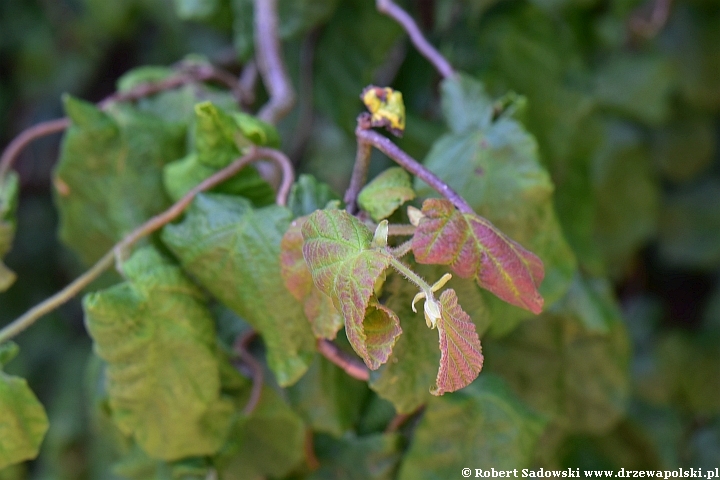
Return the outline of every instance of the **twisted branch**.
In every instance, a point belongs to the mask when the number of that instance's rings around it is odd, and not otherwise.
[[[360,361],[350,356],[340,349],[337,345],[330,341],[326,340],[318,340],[317,345],[318,351],[327,359],[345,371],[350,376],[354,378],[365,382],[369,381],[369,369]]]

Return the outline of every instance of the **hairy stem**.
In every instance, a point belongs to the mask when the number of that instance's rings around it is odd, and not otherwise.
[[[284,65],[278,31],[277,0],[255,0],[254,4],[255,12],[255,20],[254,31],[256,54],[258,62],[259,71],[270,97],[269,101],[262,107],[258,113],[259,118],[273,125],[289,112],[295,101],[295,94]]]
[[[415,234],[416,228],[415,226],[407,224],[408,225],[398,224],[390,224],[388,227],[388,236],[411,236]]]
[[[419,178],[444,197],[454,204],[457,209],[464,213],[474,213],[472,208],[460,195],[433,173],[406,153],[386,137],[372,130],[366,129],[359,125],[356,129],[356,136],[359,143],[365,143],[373,146],[382,152],[412,174]]]
[[[249,330],[237,338],[234,345],[234,349],[238,354],[241,361],[245,363],[250,370],[250,374],[252,379],[252,388],[250,397],[243,410],[244,415],[249,415],[254,411],[258,404],[262,393],[262,389],[264,381],[264,376],[262,367],[258,361],[253,357],[248,348],[252,341],[257,337],[257,333],[253,330]]]
[[[432,298],[432,287],[420,276],[396,258],[391,258],[390,265],[391,266],[408,280],[412,283],[416,285],[421,291],[425,292],[428,298]]]
[[[356,158],[351,177],[350,183],[344,197],[347,212],[354,216],[358,211],[357,198],[366,181],[370,163],[371,145],[365,142],[357,141],[357,147]]]
[[[398,246],[390,249],[392,255],[397,258],[401,258],[407,254],[412,250],[412,240],[407,240],[409,241],[404,242]]]
[[[330,341],[326,340],[318,340],[317,345],[318,351],[331,362],[343,369],[349,376],[362,381],[369,381],[369,369],[360,361],[348,355],[340,349],[337,345]]]
[[[410,40],[418,51],[430,62],[443,78],[449,78],[455,76],[455,71],[447,60],[442,55],[439,51],[428,42],[411,16],[391,0],[376,0],[376,6],[378,11],[390,17],[400,24],[409,36]]]
[[[284,175],[282,183],[276,197],[277,204],[285,205],[294,179],[293,169],[289,159],[281,152],[273,149],[252,147],[248,153],[206,179],[191,190],[164,212],[151,218],[120,241],[89,270],[62,290],[33,308],[0,330],[0,343],[6,341],[15,336],[33,324],[40,318],[64,304],[80,292],[113,264],[116,251],[122,252],[127,250],[139,240],[161,228],[181,215],[198,194],[210,189],[232,177],[249,164],[261,159],[270,159],[279,165]]]

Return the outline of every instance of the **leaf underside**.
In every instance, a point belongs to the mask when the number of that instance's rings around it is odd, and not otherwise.
[[[379,305],[374,296],[374,284],[390,264],[391,256],[386,248],[371,248],[373,233],[350,214],[339,210],[319,210],[310,215],[302,227],[304,241],[303,254],[316,286],[324,293],[332,298],[334,305],[343,314],[347,336],[352,346],[368,367],[374,370],[386,361],[401,330],[397,316]]]
[[[543,298],[537,290],[544,276],[543,261],[506,236],[487,220],[475,214],[463,214],[456,210],[449,201],[440,199],[429,199],[424,202],[422,210],[425,216],[419,223],[412,241],[412,248],[416,259],[419,263],[449,265],[461,278],[474,278],[480,286],[488,290],[504,301],[528,310],[536,314],[542,312]]]

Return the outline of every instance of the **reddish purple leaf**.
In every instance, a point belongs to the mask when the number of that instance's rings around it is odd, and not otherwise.
[[[453,392],[470,384],[479,374],[483,366],[483,358],[481,344],[474,324],[467,313],[462,310],[458,303],[455,290],[449,289],[442,293],[439,299],[441,306],[441,318],[437,323],[441,353],[440,366],[436,381],[436,386],[430,391],[434,395],[441,395],[447,392]]]
[[[392,320],[384,308],[380,309],[387,318],[383,321],[386,325],[378,330],[376,317],[365,326],[366,312],[371,301],[376,302],[374,298],[374,286],[376,281],[390,264],[391,256],[386,248],[372,248],[373,234],[368,228],[346,212],[339,210],[319,210],[310,215],[302,227],[302,234],[304,239],[303,254],[315,284],[321,291],[332,298],[334,306],[341,312],[345,321],[346,333],[351,344],[369,368],[376,369],[387,359],[387,355],[378,352],[389,352],[400,332],[399,325],[395,328],[391,326]],[[367,327],[372,326],[371,332]]]
[[[505,235],[487,220],[475,214],[463,214],[456,210],[449,201],[442,199],[429,199],[424,202],[422,211],[425,216],[421,219],[412,241],[412,248],[416,259],[419,263],[449,265],[462,278],[476,278],[479,285],[493,293],[503,300],[537,314],[542,311],[543,299],[537,290],[544,276],[544,266],[539,258]]]
[[[304,259],[302,251],[303,241],[301,229],[307,217],[300,217],[293,221],[283,237],[281,243],[281,273],[287,289],[295,298],[303,303],[305,315],[310,323],[314,334],[316,338],[334,339],[337,333],[343,325],[343,318],[333,305],[331,298],[323,293],[314,285],[311,273]]]

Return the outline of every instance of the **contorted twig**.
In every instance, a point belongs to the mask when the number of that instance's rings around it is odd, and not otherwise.
[[[416,23],[409,14],[391,0],[376,0],[376,6],[378,11],[390,17],[400,24],[407,33],[411,41],[415,47],[435,68],[443,78],[449,78],[455,76],[455,71],[447,60],[442,55],[438,50],[429,43],[420,30]]]
[[[240,360],[246,364],[250,370],[250,374],[252,379],[252,388],[249,400],[242,411],[246,415],[250,415],[256,408],[261,396],[264,379],[263,369],[259,362],[253,357],[248,348],[251,342],[257,337],[257,333],[253,330],[249,330],[238,337],[235,342],[234,347],[235,352],[239,355]]]
[[[268,159],[279,165],[284,176],[276,197],[277,204],[285,205],[294,179],[294,174],[290,161],[282,152],[267,148],[252,147],[249,152],[226,167],[206,179],[192,189],[173,205],[165,211],[151,218],[120,241],[89,270],[59,292],[37,305],[15,320],[0,330],[0,344],[15,336],[33,324],[37,320],[65,303],[79,293],[113,264],[116,251],[123,251],[134,245],[137,241],[161,228],[165,225],[179,217],[194,199],[196,195],[212,188],[233,176],[249,164],[262,159]]]
[[[343,369],[349,376],[362,381],[369,381],[369,369],[360,361],[348,355],[340,349],[337,345],[330,341],[321,339],[317,343],[318,351],[331,362]]]
[[[228,87],[239,102],[242,97],[242,90],[233,75],[212,65],[187,63],[182,62],[176,66],[178,73],[158,82],[150,82],[141,84],[125,92],[117,92],[105,98],[97,104],[100,109],[107,109],[112,103],[134,101],[167,90],[173,89],[189,83],[201,81],[216,81]],[[20,152],[35,140],[45,136],[64,131],[70,124],[70,120],[65,117],[59,119],[43,122],[29,128],[20,133],[6,148],[0,158],[0,181],[6,176]]]
[[[269,100],[260,110],[257,115],[260,119],[275,125],[283,116],[287,114],[294,104],[295,100],[295,94],[284,65],[278,31],[277,0],[255,0],[254,5],[254,32],[256,55],[261,76],[270,96]]]
[[[419,178],[444,197],[453,203],[457,209],[464,213],[473,213],[473,210],[467,202],[456,192],[448,185],[428,169],[410,156],[390,140],[377,132],[370,130],[367,122],[362,119],[366,116],[361,114],[358,122],[358,126],[355,131],[358,143],[358,151],[360,151],[360,144],[370,145],[378,149],[409,172]],[[356,201],[357,193],[353,191],[354,195],[350,200]],[[353,178],[356,174],[356,170],[358,170],[357,165],[353,172]],[[351,181],[351,187],[355,181],[354,177]],[[348,202],[348,195],[346,195],[346,202]],[[365,180],[359,180],[360,183]]]
[[[371,154],[371,144],[358,140],[357,145],[356,157],[351,177],[350,183],[346,191],[343,199],[346,204],[346,209],[351,215],[355,215],[358,211],[357,199],[361,190],[365,184],[370,164]]]
[[[649,17],[647,13],[648,7],[644,5],[635,10],[631,15],[628,22],[630,30],[633,34],[646,39],[649,39],[657,35],[667,22],[671,8],[672,0],[653,0],[650,6]]]

